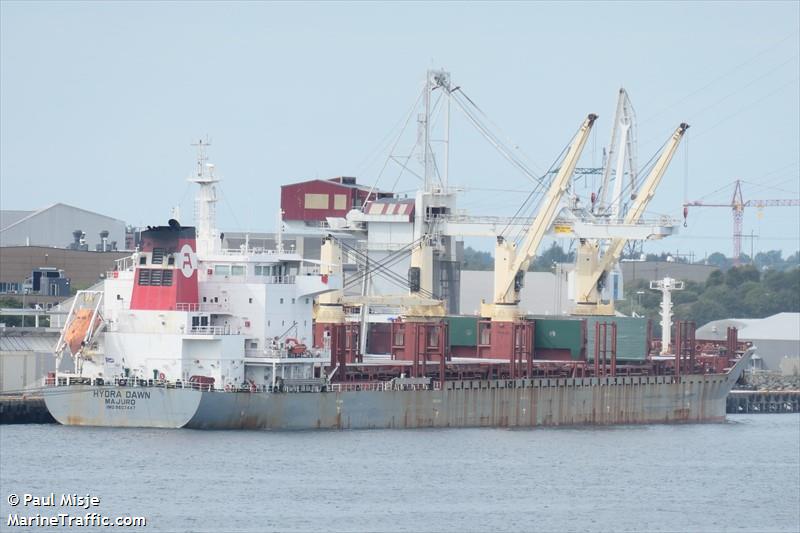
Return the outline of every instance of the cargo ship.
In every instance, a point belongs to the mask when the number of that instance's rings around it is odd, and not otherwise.
[[[174,220],[169,225],[149,228],[142,233],[142,249],[121,260],[104,281],[102,290],[77,292],[57,349],[62,359],[74,360],[74,368],[49,374],[43,390],[47,409],[61,424],[124,427],[309,429],[318,428],[520,427],[562,425],[724,421],[726,398],[751,354],[732,337],[721,345],[698,344],[687,331],[673,356],[652,355],[647,320],[627,317],[527,317],[516,328],[524,337],[508,359],[493,354],[490,336],[498,332],[498,323],[477,316],[401,317],[391,324],[393,353],[380,357],[359,354],[359,323],[325,321],[317,303],[317,322],[313,320],[315,301],[342,288],[342,277],[325,260],[310,263],[294,252],[261,249],[215,250],[216,234],[205,227],[198,240],[195,227],[184,227]],[[333,239],[328,239],[322,249],[333,248]],[[628,353],[617,358],[617,345]]]
[[[601,258],[597,238],[581,234],[575,285],[578,292],[576,316],[528,316],[519,309],[522,278],[544,235],[557,224],[562,199],[596,117],[589,114],[570,143],[531,220],[523,223],[522,239],[515,244],[497,234],[493,300],[474,316],[450,315],[441,293],[442,277],[433,266],[442,252],[446,230],[460,231],[452,194],[445,185],[429,181],[433,159],[428,152],[428,114],[423,117],[425,184],[414,200],[389,202],[371,189],[343,219],[327,219],[317,261],[284,247],[280,222],[274,247],[254,246],[247,239],[237,248],[225,248],[214,218],[218,179],[201,142],[196,170],[189,180],[198,185],[195,226],[183,226],[177,219],[142,231],[140,246],[107,274],[100,289],[77,292],[56,348],[57,370],[46,377],[42,393],[49,412],[61,424],[85,426],[279,430],[448,427],[517,427],[724,421],[727,396],[749,360],[752,349],[739,343],[734,329],[723,344],[695,340],[693,323],[676,322],[673,339],[668,301],[660,346],[647,319],[616,316],[603,298],[624,239],[613,238]],[[339,236],[353,228],[359,232],[369,219],[414,221],[403,248],[410,254],[406,294],[354,297],[345,295],[345,255],[360,254]],[[641,215],[688,125],[680,124],[656,162],[624,219],[602,222],[600,232],[643,230]],[[366,353],[369,304],[394,305],[399,310],[387,323],[385,354]],[[320,192],[305,192],[305,208],[347,207],[348,197]],[[425,95],[435,89],[452,94],[448,73],[429,71]],[[387,259],[372,266],[390,275]],[[360,310],[360,319],[347,311]]]

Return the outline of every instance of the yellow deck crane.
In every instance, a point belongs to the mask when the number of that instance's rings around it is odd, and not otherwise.
[[[575,285],[576,305],[574,313],[584,315],[614,315],[614,304],[611,298],[608,303],[603,303],[601,295],[603,286],[609,273],[619,261],[628,238],[619,237],[612,240],[601,259],[599,240],[582,240],[579,246],[575,266]],[[624,224],[636,224],[642,217],[675,153],[682,138],[690,125],[683,122],[674,132],[651,171],[644,181],[634,200],[624,218]]]
[[[349,363],[360,359],[360,333],[359,324],[348,322],[344,310],[345,301],[343,287],[343,251],[340,243],[333,235],[328,235],[322,239],[320,255],[320,271],[326,283],[331,283],[331,290],[319,295],[314,310],[313,343],[315,348],[321,349],[322,353],[330,357],[329,378]]]
[[[518,306],[524,275],[543,237],[553,222],[559,210],[559,204],[568,187],[569,182],[588,138],[597,115],[590,113],[584,121],[569,147],[568,151],[541,204],[541,208],[525,233],[524,240],[518,249],[515,245],[498,236],[495,251],[494,280],[494,300],[492,304],[481,304],[481,316],[491,318],[493,322],[511,322],[520,317]]]

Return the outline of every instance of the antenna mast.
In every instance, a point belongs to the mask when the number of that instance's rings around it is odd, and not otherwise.
[[[206,254],[212,253],[220,250],[221,246],[218,229],[216,227],[216,184],[220,181],[214,174],[215,166],[208,162],[206,151],[207,147],[211,145],[210,141],[201,139],[191,145],[197,147],[197,167],[194,175],[188,178],[188,182],[197,183],[200,187],[195,198],[195,220],[197,228],[197,240],[198,252]]]
[[[661,314],[662,340],[661,355],[666,355],[670,353],[672,318],[672,291],[680,290],[684,290],[684,282],[668,277],[658,280],[654,280],[650,282],[650,290],[658,290],[662,292],[662,298],[660,316]]]

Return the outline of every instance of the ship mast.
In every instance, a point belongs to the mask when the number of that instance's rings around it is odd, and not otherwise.
[[[661,315],[662,340],[661,355],[666,355],[670,354],[672,318],[672,292],[678,290],[684,290],[684,282],[668,277],[662,279],[650,281],[650,290],[658,290],[662,292],[662,298],[660,315]]]
[[[201,140],[191,145],[197,147],[197,167],[194,175],[188,178],[188,182],[197,183],[200,187],[195,198],[195,221],[197,228],[197,235],[196,240],[199,253],[205,255],[220,251],[221,245],[218,229],[216,227],[216,204],[217,200],[215,184],[220,181],[214,174],[215,166],[207,161],[206,149],[211,143],[207,140]]]

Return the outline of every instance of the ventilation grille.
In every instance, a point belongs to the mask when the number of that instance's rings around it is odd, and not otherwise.
[[[172,286],[173,282],[173,275],[174,271],[170,269],[140,269],[138,276],[138,286]]]
[[[163,261],[165,253],[165,248],[154,248],[152,252],[152,259],[151,264],[163,264]]]

